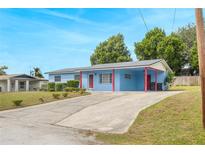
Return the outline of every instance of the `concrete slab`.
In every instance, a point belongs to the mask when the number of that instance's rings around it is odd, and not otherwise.
[[[108,100],[101,103],[95,104],[84,109],[72,115],[57,123],[57,125],[74,128],[80,129],[89,130],[100,132],[115,133],[123,133],[127,132],[130,126],[134,121],[138,114],[141,110],[162,100],[167,97],[180,93],[181,92],[173,92],[169,91],[171,92],[146,92],[148,93],[140,92],[121,92],[113,94],[114,93],[106,93],[108,97],[110,95],[114,95],[118,96],[113,99],[108,99]],[[102,96],[99,96],[95,98],[96,100],[97,98]]]
[[[120,133],[125,132],[129,127],[141,109],[155,103],[164,98],[178,93],[179,92],[153,92],[149,93],[124,92],[120,93],[104,92],[97,93],[93,93],[92,95],[58,101],[50,103],[12,110],[2,111],[0,113],[0,144],[101,144],[97,142],[93,136],[87,136],[77,129],[81,129]]]

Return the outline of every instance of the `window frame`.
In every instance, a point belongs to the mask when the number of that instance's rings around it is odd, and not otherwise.
[[[133,78],[131,76],[131,74],[124,74],[124,78],[127,79],[131,80],[129,79]]]
[[[61,75],[57,75],[55,76],[54,77],[54,82],[61,82]],[[56,80],[57,77],[59,77],[59,80]]]
[[[80,75],[78,74],[74,74],[74,80],[76,80],[80,81]],[[76,79],[76,76],[78,76],[78,79]]]
[[[102,84],[112,84],[112,73],[103,73],[99,74],[99,83]]]
[[[25,89],[25,82],[23,81],[19,81],[19,89]]]

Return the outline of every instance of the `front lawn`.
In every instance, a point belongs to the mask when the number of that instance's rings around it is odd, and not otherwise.
[[[127,133],[119,135],[113,134],[96,133],[96,139],[103,141],[107,144],[205,144],[205,131],[202,127],[201,116],[201,102],[200,87],[192,87],[186,86],[188,87],[174,87],[170,90],[185,90],[185,92],[168,98],[142,111],[137,118]]]
[[[18,107],[14,105],[13,101],[16,100],[23,100],[23,101],[20,107],[22,107],[34,105],[50,102],[57,100],[69,98],[76,97],[84,95],[85,95],[89,94],[87,93],[80,94],[80,92],[66,92],[68,93],[67,97],[63,97],[62,94],[65,92],[13,92],[9,93],[0,93],[0,110],[4,110],[16,108]],[[53,93],[57,94],[61,94],[60,95],[59,99],[55,99],[53,96]]]

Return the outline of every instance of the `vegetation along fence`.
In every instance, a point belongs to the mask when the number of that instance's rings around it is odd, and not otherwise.
[[[179,85],[184,86],[195,86],[200,85],[200,80],[199,76],[176,76],[174,80],[174,81],[173,85],[177,86],[181,86]]]

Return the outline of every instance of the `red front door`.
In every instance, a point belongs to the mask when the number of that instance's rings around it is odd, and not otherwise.
[[[89,88],[93,88],[93,74],[90,74],[89,77]]]
[[[151,84],[151,76],[149,75],[147,75],[147,90],[150,90]]]

